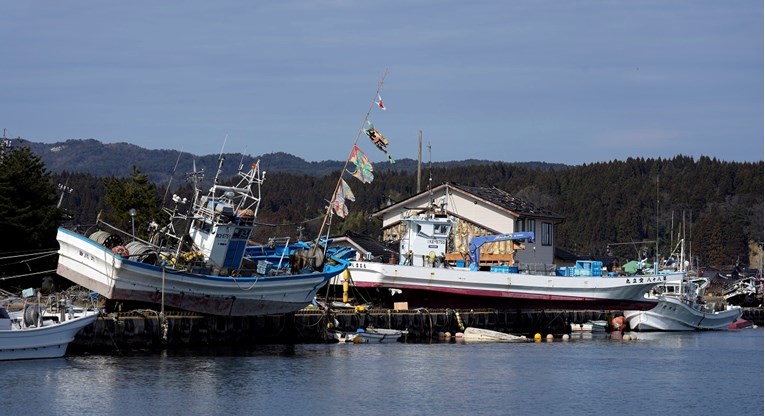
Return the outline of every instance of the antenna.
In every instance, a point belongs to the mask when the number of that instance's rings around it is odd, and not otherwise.
[[[428,186],[429,194],[432,199],[432,157],[431,146],[430,142],[428,142],[429,162],[429,173]]]
[[[167,196],[174,176],[177,170],[180,158],[183,152],[183,148],[179,153],[173,170],[167,185],[165,193],[162,200],[162,204],[164,205]]]
[[[416,192],[419,194],[421,191],[421,174],[422,152],[422,130],[419,131],[418,149],[418,153],[417,176],[417,181]]]

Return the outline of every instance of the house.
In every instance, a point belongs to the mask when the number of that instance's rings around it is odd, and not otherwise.
[[[513,196],[497,187],[481,187],[461,185],[454,183],[446,183],[427,191],[422,192],[375,212],[373,216],[380,218],[382,222],[383,242],[394,243],[400,241],[404,232],[402,219],[414,214],[432,211],[445,215],[454,220],[444,259],[451,264],[462,261],[470,261],[467,257],[469,241],[472,237],[490,235],[533,231],[535,236],[534,242],[522,245],[509,241],[490,243],[481,248],[481,266],[496,264],[512,265],[525,264],[554,264],[555,226],[565,220],[563,216]]]

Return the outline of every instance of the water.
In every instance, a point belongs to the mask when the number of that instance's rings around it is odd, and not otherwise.
[[[4,391],[0,398],[0,413],[7,415],[331,415],[511,415],[763,415],[763,329],[717,332],[639,334],[639,341],[612,340],[605,334],[573,336],[570,342],[511,344],[475,344],[453,343],[415,344],[326,344],[255,346],[244,348],[147,353],[118,356],[72,356],[61,359],[0,363]]]

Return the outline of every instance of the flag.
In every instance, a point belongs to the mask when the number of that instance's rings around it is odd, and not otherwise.
[[[390,163],[395,163],[395,161],[392,157],[387,150],[388,140],[380,133],[375,129],[371,121],[367,120],[368,127],[364,131],[374,144],[379,149],[387,155]]]
[[[353,162],[356,168],[353,172],[348,171],[350,173],[364,183],[370,183],[374,180],[373,167],[368,158],[358,146],[354,145],[353,149],[349,158],[349,161]]]
[[[352,201],[355,201],[355,196],[352,192],[350,187],[341,177],[340,182],[340,186],[338,190],[340,195],[345,199]]]
[[[381,97],[378,92],[376,103],[378,107],[384,111],[386,108]]]
[[[343,218],[347,216],[348,212],[348,208],[345,204],[345,200],[355,201],[355,197],[350,188],[348,184],[341,178],[340,180],[340,184],[337,189],[334,197],[332,201],[332,209],[334,213]]]

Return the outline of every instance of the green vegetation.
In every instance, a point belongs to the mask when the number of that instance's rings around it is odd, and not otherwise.
[[[701,265],[719,267],[747,261],[750,243],[763,243],[763,163],[726,162],[707,157],[694,158],[680,155],[670,159],[648,159],[638,158],[573,166],[487,162],[443,162],[423,169],[422,190],[426,190],[430,176],[434,185],[450,182],[474,186],[494,186],[565,216],[566,220],[557,227],[555,245],[583,256],[604,256],[609,244],[658,240],[660,254],[668,254],[679,237],[685,235],[690,250]],[[105,219],[127,229],[131,226],[130,208],[136,208],[136,231],[144,231],[152,219],[162,226],[167,219],[159,209],[173,193],[192,199],[191,188],[187,182],[175,179],[174,187],[153,179],[147,171],[158,171],[156,166],[137,163],[125,155],[128,145],[122,144],[121,153],[97,158],[99,166],[132,164],[132,173],[119,176],[89,174],[87,157],[72,164],[72,169],[52,175],[46,171],[41,159],[23,147],[12,150],[4,156],[0,182],[0,211],[2,215],[3,252],[55,246],[55,225],[60,216],[56,206],[55,184],[65,184],[74,191],[64,195],[63,204],[71,218],[67,225],[91,226],[100,212]],[[323,175],[305,173],[302,169],[292,172],[275,162],[270,167],[261,159],[261,167],[269,172],[263,187],[263,197],[254,238],[262,243],[269,235],[315,238],[340,172],[341,162],[322,162],[321,167],[336,166]],[[349,176],[345,177],[356,197],[356,202],[348,202],[349,214],[345,220],[333,217],[330,234],[338,235],[350,231],[378,237],[381,223],[370,215],[393,201],[399,201],[415,193],[417,180],[414,168],[378,163],[375,167],[375,181],[366,185]],[[169,180],[178,156],[169,151],[159,151]],[[637,258],[635,246],[612,246],[613,254],[623,258]],[[290,166],[319,167],[284,154],[272,160],[282,160]],[[233,169],[243,157],[228,156],[228,168]],[[204,164],[197,160],[197,167],[215,166],[212,162]],[[210,182],[212,169],[208,167],[206,181]],[[146,163],[155,163],[153,157],[144,157]],[[256,158],[243,158],[247,164]]]

